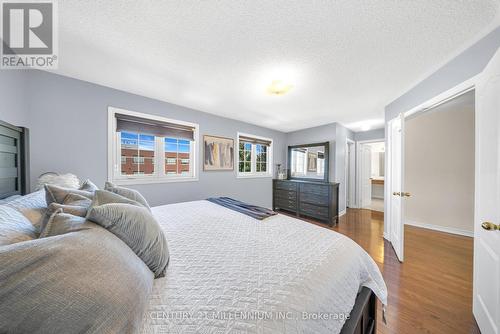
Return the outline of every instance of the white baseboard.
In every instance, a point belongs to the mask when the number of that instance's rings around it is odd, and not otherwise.
[[[339,217],[340,217],[346,214],[346,209],[343,210],[339,212]]]
[[[460,229],[429,224],[417,222],[416,221],[406,220],[404,225],[409,225],[422,228],[438,231],[453,234],[469,237],[473,237],[473,231],[471,231]]]

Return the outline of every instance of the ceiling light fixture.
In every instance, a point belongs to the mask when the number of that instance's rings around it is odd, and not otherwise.
[[[273,80],[271,84],[267,89],[268,93],[279,96],[283,95],[290,91],[290,90],[293,86],[281,80]]]
[[[375,119],[367,120],[351,123],[347,123],[345,126],[353,131],[357,132],[360,131],[367,131],[375,129],[383,128],[384,124],[384,119],[382,118],[380,119]]]

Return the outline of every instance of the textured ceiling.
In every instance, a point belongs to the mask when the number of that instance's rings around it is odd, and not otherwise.
[[[357,129],[360,121],[372,121],[374,126],[382,120],[384,106],[414,84],[420,78],[492,27],[499,5],[498,0],[465,0],[361,1],[357,0],[331,1],[238,1],[232,0],[210,1],[155,1],[59,0],[60,49],[59,66],[57,73],[227,117],[283,131],[290,131],[337,121]],[[288,80],[294,87],[284,96],[270,96],[265,89],[275,79]]]

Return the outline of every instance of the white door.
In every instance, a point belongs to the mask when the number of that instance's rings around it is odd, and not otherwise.
[[[389,157],[390,169],[390,176],[388,181],[389,193],[389,202],[390,228],[390,240],[399,261],[403,262],[404,250],[404,227],[403,214],[404,210],[403,205],[404,203],[401,194],[403,193],[404,167],[403,149],[404,137],[404,115],[400,116],[390,121],[388,125],[388,142],[390,153]]]
[[[372,153],[371,146],[364,143],[361,147],[361,207],[363,208],[371,205],[371,167]]]
[[[474,255],[473,306],[473,312],[482,333],[487,334],[500,334],[500,232],[497,225],[482,224],[488,222],[495,224],[500,224],[500,88],[500,50],[495,55],[482,74],[476,89],[476,176],[475,202]]]

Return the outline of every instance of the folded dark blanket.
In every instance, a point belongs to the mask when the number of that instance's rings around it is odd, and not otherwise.
[[[227,197],[214,197],[206,199],[211,202],[222,206],[238,212],[249,216],[256,219],[261,220],[277,214],[277,213],[269,209],[249,204]]]

